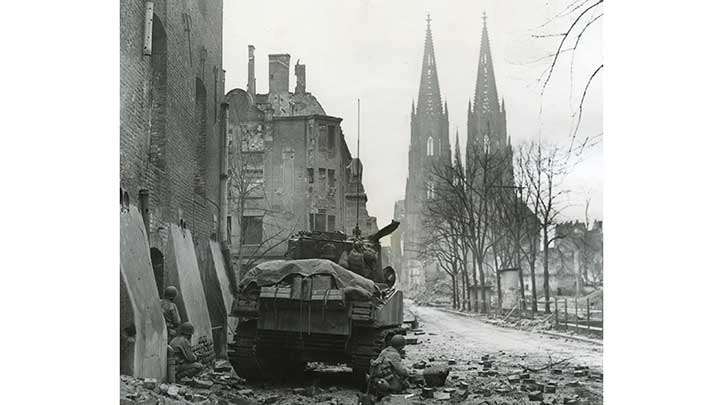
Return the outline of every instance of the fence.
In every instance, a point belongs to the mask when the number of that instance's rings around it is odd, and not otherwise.
[[[501,317],[505,320],[509,318],[516,319],[545,319],[550,320],[554,329],[562,331],[572,331],[577,333],[603,337],[603,310],[602,293],[597,292],[584,297],[552,297],[549,301],[550,314],[545,312],[545,305],[546,301],[542,298],[537,300],[537,311],[534,315],[531,309],[531,297],[526,297],[526,310],[522,311],[516,306],[511,309],[498,309],[495,297],[488,297],[488,311]]]

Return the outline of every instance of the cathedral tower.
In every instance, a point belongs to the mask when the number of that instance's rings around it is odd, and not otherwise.
[[[433,165],[449,165],[451,153],[449,140],[447,103],[443,104],[440,91],[437,68],[430,25],[430,17],[428,14],[424,46],[424,51],[417,105],[413,102],[411,109],[411,122],[409,159],[409,172],[405,193],[405,230],[406,240],[403,240],[403,262],[410,260],[417,261],[419,245],[423,240],[425,234],[423,225],[424,203],[428,198],[432,198],[437,187],[431,177]],[[417,262],[412,265],[418,267]]]
[[[471,103],[469,101],[468,110],[466,156],[469,160],[473,151],[486,151],[495,152],[510,146],[507,135],[505,106],[504,101],[499,101],[487,27],[487,16],[483,12],[483,26],[474,97]]]

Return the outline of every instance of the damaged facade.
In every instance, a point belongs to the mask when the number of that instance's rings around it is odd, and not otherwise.
[[[592,223],[588,223],[577,221],[570,221],[557,224],[554,231],[558,238],[548,250],[549,258],[549,286],[551,295],[582,295],[602,286],[603,278],[603,222],[597,220]],[[542,269],[542,254],[537,257],[535,280],[538,287],[544,285],[544,277]],[[524,270],[524,280],[526,293],[531,283],[531,277],[528,270]]]
[[[358,225],[363,236],[378,231],[375,217],[369,216],[366,207],[367,198],[362,183],[362,173],[355,173],[351,166],[353,160],[340,125],[342,119],[328,115],[315,97],[306,88],[306,67],[297,61],[293,68],[297,83],[292,93],[289,87],[291,57],[287,54],[273,54],[268,56],[269,81],[267,94],[258,94],[256,87],[254,46],[248,46],[248,90],[234,89],[228,92],[226,98],[229,107],[227,129],[229,161],[227,239],[236,266],[245,270],[260,261],[282,258],[287,250],[287,238],[295,232],[307,230],[338,231],[351,235],[358,216]]]
[[[222,67],[222,1],[136,1],[120,2],[120,83],[121,311],[121,368],[124,374],[160,378],[164,377],[167,336],[159,307],[160,296],[165,287],[172,285],[178,289],[177,303],[182,321],[192,321],[196,331],[192,344],[213,340],[218,351],[223,344],[230,288],[219,244],[223,230],[225,192],[223,171],[225,149],[223,108],[224,74]]]

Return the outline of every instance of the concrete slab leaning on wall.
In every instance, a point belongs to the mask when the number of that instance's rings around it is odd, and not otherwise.
[[[197,344],[200,337],[204,336],[212,341],[211,322],[206,299],[191,232],[187,229],[183,230],[177,224],[170,224],[170,236],[168,242],[168,254],[166,258],[166,286],[173,285],[178,289],[178,296],[176,302],[182,320],[192,322],[195,332],[191,340],[192,345]]]
[[[210,249],[213,268],[218,281],[225,310],[225,319],[227,324],[226,335],[227,341],[231,341],[237,326],[238,319],[234,317],[229,317],[226,315],[230,314],[233,301],[233,296],[231,282],[227,272],[221,250],[220,244],[216,241],[210,241]]]
[[[137,377],[164,379],[166,374],[167,335],[159,297],[151,264],[149,249],[142,218],[137,208],[131,205],[129,211],[120,213],[120,228],[121,318],[121,331],[133,324],[136,332],[134,344],[121,341],[121,353],[127,353],[128,359],[121,359],[121,369]]]

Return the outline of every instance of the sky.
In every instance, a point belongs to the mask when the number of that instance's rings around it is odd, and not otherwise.
[[[223,39],[223,62],[226,73],[226,92],[236,88],[247,88],[247,45],[255,45],[257,92],[266,94],[268,87],[268,53],[290,53],[292,66],[299,59],[306,67],[307,90],[317,97],[328,115],[343,118],[342,130],[354,156],[357,137],[357,98],[361,100],[360,128],[361,134],[360,158],[363,162],[369,214],[377,217],[380,228],[391,221],[395,201],[403,198],[408,169],[411,103],[418,95],[427,16],[429,12],[441,93],[449,108],[451,143],[457,128],[462,150],[465,144],[468,100],[473,97],[482,29],[482,13],[486,14],[498,91],[506,104],[508,133],[514,146],[533,140],[567,145],[576,124],[578,108],[586,81],[602,61],[602,18],[585,31],[576,52],[563,53],[544,93],[540,76],[549,66],[560,39],[556,34],[563,32],[572,22],[573,17],[552,18],[576,0],[529,1],[525,0],[392,0],[315,0],[311,1],[275,0],[266,2],[226,0],[224,4]],[[603,219],[603,151],[601,142],[586,152],[562,185],[570,190],[568,206],[562,213],[562,219],[585,219],[585,202],[589,200],[589,219]],[[588,89],[578,132],[578,139],[602,135],[602,70]],[[290,90],[294,89],[295,79],[291,68]]]

